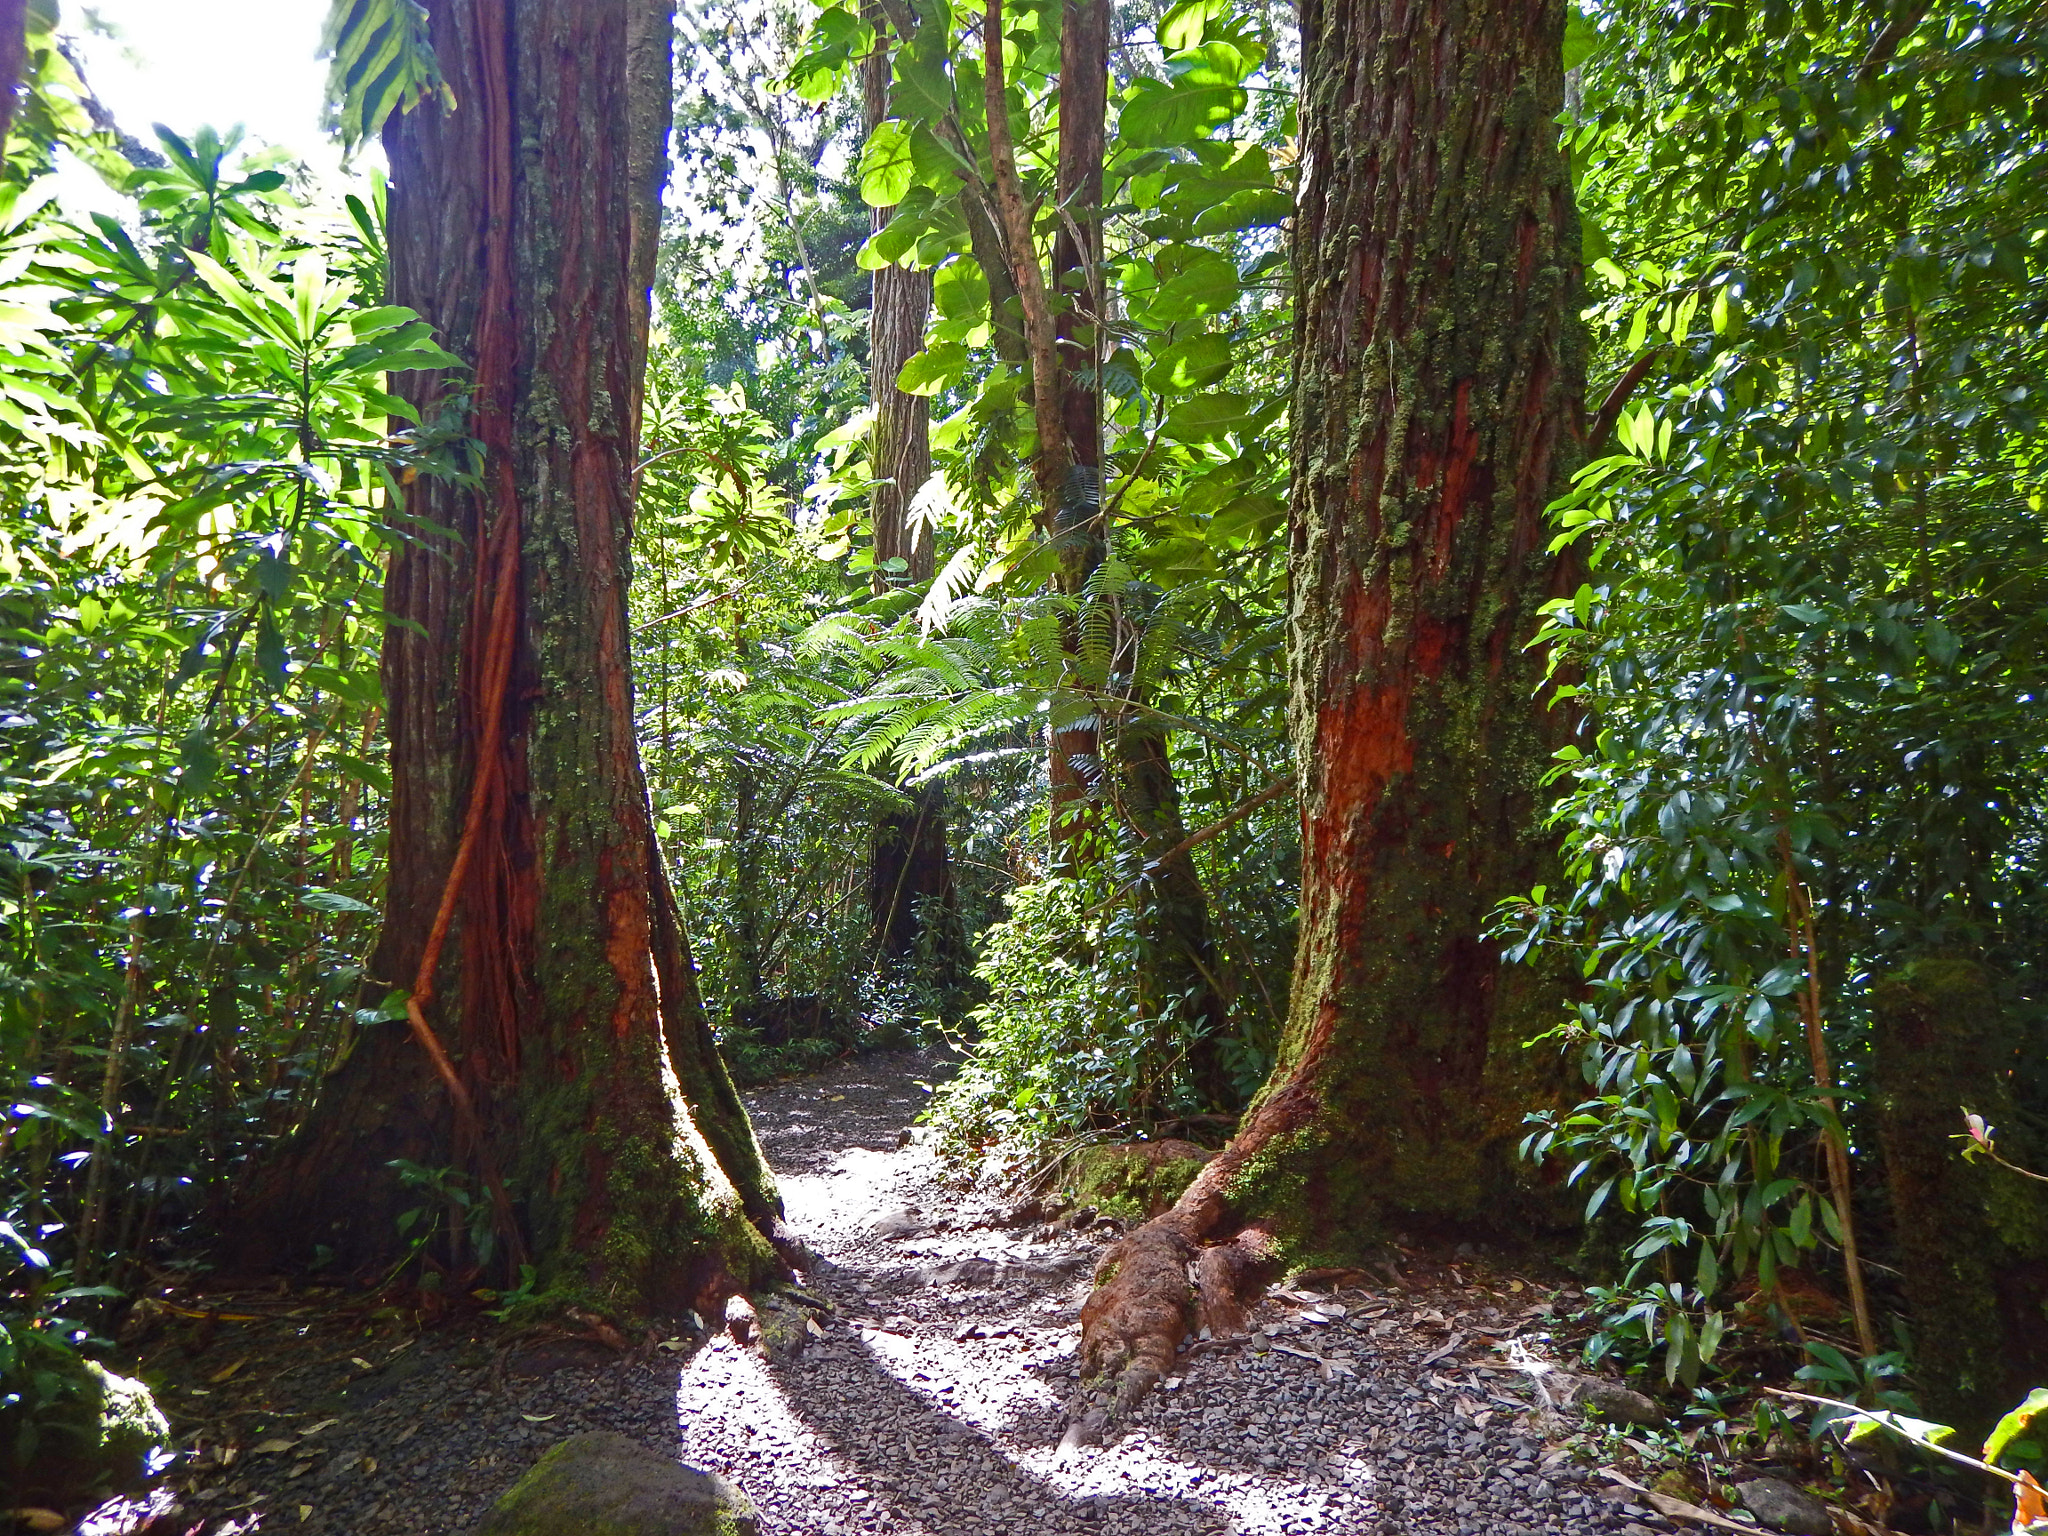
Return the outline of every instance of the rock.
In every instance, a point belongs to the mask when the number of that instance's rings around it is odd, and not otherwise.
[[[17,1336],[34,1340],[16,1367],[32,1367],[46,1405],[34,1414],[32,1427],[22,1422],[19,1396],[12,1403],[0,1400],[0,1478],[11,1478],[13,1502],[67,1505],[109,1492],[131,1489],[157,1468],[151,1464],[168,1450],[169,1426],[144,1383],[116,1375],[97,1363],[60,1350],[31,1334]],[[12,1394],[16,1377],[0,1378],[0,1393]],[[26,1449],[26,1461],[17,1467],[11,1457]]]
[[[801,1305],[774,1294],[759,1297],[756,1309],[760,1350],[771,1359],[782,1364],[791,1363],[801,1355],[809,1337],[808,1327],[809,1313]]]
[[[1781,1479],[1769,1477],[1760,1477],[1736,1484],[1736,1492],[1743,1506],[1761,1522],[1775,1530],[1795,1536],[1829,1536],[1834,1528],[1826,1505],[1817,1497]]]
[[[1080,1153],[1073,1166],[1068,1188],[1075,1199],[1096,1208],[1102,1215],[1130,1224],[1137,1224],[1170,1208],[1214,1153],[1183,1140],[1169,1140],[1090,1146]]]
[[[991,1259],[974,1257],[935,1267],[925,1272],[926,1283],[936,1285],[953,1285],[981,1288],[996,1283],[998,1267]]]
[[[1582,1409],[1596,1409],[1610,1422],[1660,1430],[1668,1425],[1667,1416],[1655,1401],[1641,1392],[1601,1378],[1584,1377],[1576,1379],[1570,1400]]]
[[[759,1519],[744,1493],[721,1478],[677,1463],[616,1432],[591,1432],[555,1444],[489,1511],[473,1536],[757,1536]]]
[[[744,1345],[752,1342],[758,1330],[758,1319],[755,1309],[744,1295],[735,1295],[727,1299],[724,1311],[724,1321],[728,1332],[735,1342]]]
[[[926,1231],[928,1224],[913,1207],[887,1213],[875,1221],[871,1230],[881,1237],[892,1239],[900,1239],[918,1236]]]

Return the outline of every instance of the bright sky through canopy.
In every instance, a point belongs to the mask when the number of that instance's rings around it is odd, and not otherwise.
[[[61,28],[82,42],[90,85],[127,131],[152,144],[151,124],[160,122],[186,137],[204,123],[223,131],[240,121],[250,138],[284,146],[325,172],[338,167],[339,153],[319,127],[326,64],[315,57],[329,0],[99,0],[92,6],[61,0]],[[90,34],[86,13],[94,13],[119,33],[115,40]]]

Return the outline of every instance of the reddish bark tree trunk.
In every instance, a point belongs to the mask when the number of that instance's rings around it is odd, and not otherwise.
[[[407,987],[429,954],[454,869],[453,927],[424,1007],[476,1104],[483,1145],[467,1145],[424,1053],[402,1024],[365,1032],[251,1211],[300,1249],[320,1242],[347,1265],[384,1259],[396,1245],[395,1211],[410,1202],[388,1160],[501,1171],[540,1277],[627,1310],[695,1304],[770,1272],[778,1201],[739,1101],[712,1044],[653,833],[634,726],[625,585],[652,258],[667,124],[669,10],[659,0],[475,0],[432,8],[433,43],[460,104],[452,113],[426,104],[389,125],[391,299],[421,311],[450,350],[470,363],[471,429],[486,449],[477,489],[422,479],[410,488],[390,569],[384,666],[393,772],[387,912],[371,975]],[[399,387],[431,418],[466,382],[414,374]]]
[[[934,574],[934,543],[928,526],[911,529],[909,515],[912,501],[931,474],[928,398],[899,391],[895,384],[904,364],[921,350],[931,302],[930,273],[891,265],[874,272],[870,315],[870,396],[875,415],[871,459],[877,480],[871,503],[875,591],[882,592],[890,585],[929,582]],[[880,14],[870,10],[878,40],[862,69],[864,119],[869,132],[888,117],[893,68]],[[871,209],[871,228],[878,232],[890,222],[894,208]],[[901,558],[906,564],[902,573],[884,571],[884,561]]]
[[[895,384],[904,364],[921,350],[931,303],[930,273],[890,265],[875,271],[870,314],[871,400],[875,414],[870,453],[877,481],[871,500],[875,589],[929,583],[935,574],[935,539],[929,523],[911,527],[910,504],[932,474],[928,398],[903,392]],[[943,790],[932,784],[914,792],[912,806],[877,818],[870,871],[870,905],[878,959],[903,963],[917,954],[929,921],[938,923],[939,970],[949,973],[955,959],[951,920],[953,888]],[[868,13],[877,30],[877,45],[862,66],[864,119],[870,132],[888,116],[893,67],[878,6]],[[881,207],[872,211],[872,228],[883,229],[895,210]],[[902,573],[883,569],[891,558],[905,561]]]
[[[1242,1288],[1263,1269],[1352,1256],[1391,1217],[1529,1219],[1503,1199],[1516,1185],[1512,1147],[1522,1111],[1546,1095],[1520,1045],[1559,1016],[1561,988],[1533,971],[1504,972],[1484,932],[1492,905],[1541,879],[1551,857],[1540,780],[1565,721],[1538,700],[1542,661],[1525,650],[1542,602],[1567,577],[1548,550],[1544,510],[1574,467],[1583,384],[1578,229],[1555,121],[1562,104],[1562,0],[1307,0],[1303,16],[1302,177],[1295,232],[1298,301],[1291,568],[1291,722],[1305,827],[1301,930],[1289,1019],[1274,1072],[1231,1146],[1208,1166],[1174,1210],[1109,1250],[1083,1318],[1085,1370],[1131,1403],[1157,1379],[1196,1313],[1184,1266],[1195,1257],[1208,1326],[1234,1332]]]

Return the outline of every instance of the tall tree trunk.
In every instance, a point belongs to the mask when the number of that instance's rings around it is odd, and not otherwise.
[[[321,1243],[348,1267],[389,1258],[405,1202],[390,1159],[499,1174],[540,1279],[625,1311],[697,1305],[773,1271],[778,1200],[742,1109],[713,1047],[653,833],[634,725],[625,585],[651,270],[667,126],[669,8],[658,0],[480,0],[431,8],[432,40],[460,107],[422,106],[389,124],[391,299],[423,313],[473,376],[407,375],[399,388],[431,418],[466,387],[485,464],[476,489],[420,478],[409,490],[388,580],[384,667],[393,772],[387,909],[371,975],[415,992],[416,1023],[370,1027],[331,1081],[306,1133],[257,1190],[246,1215],[301,1253]],[[422,1046],[439,1037],[474,1115],[458,1117]]]
[[[1271,1266],[1356,1251],[1388,1217],[1462,1218],[1490,1210],[1515,1223],[1513,1141],[1523,1109],[1543,1096],[1520,1045],[1557,1018],[1563,996],[1551,978],[1504,970],[1484,933],[1491,906],[1543,877],[1552,848],[1541,828],[1541,778],[1563,722],[1536,698],[1543,667],[1525,648],[1563,574],[1547,547],[1544,509],[1574,466],[1583,383],[1578,228],[1555,121],[1561,107],[1563,0],[1307,0],[1303,12],[1302,177],[1295,229],[1297,298],[1291,539],[1291,724],[1304,824],[1301,930],[1289,1016],[1273,1074],[1231,1146],[1204,1170],[1175,1209],[1110,1249],[1083,1317],[1083,1368],[1131,1403],[1154,1383],[1197,1313],[1184,1270],[1196,1258],[1203,1318],[1218,1332],[1235,1331],[1243,1289]]]
[[[1138,969],[1138,1001],[1145,1017],[1156,1019],[1186,1043],[1188,1080],[1210,1109],[1234,1109],[1241,1100],[1226,1065],[1222,1047],[1230,1032],[1230,1005],[1216,975],[1216,951],[1208,901],[1191,853],[1182,847],[1187,837],[1165,731],[1147,718],[1126,716],[1119,724],[1112,744],[1118,766],[1121,805],[1139,836],[1140,873],[1135,888],[1142,948]]]
[[[895,386],[903,364],[921,350],[931,303],[931,276],[891,264],[875,271],[870,315],[871,399],[875,415],[870,454],[877,480],[871,503],[875,592],[880,593],[890,585],[923,585],[935,575],[935,538],[928,522],[911,527],[911,503],[932,474],[928,398],[903,392]],[[870,905],[877,959],[902,963],[917,955],[927,921],[936,921],[942,972],[950,972],[953,888],[943,789],[930,784],[913,792],[909,808],[884,813],[876,823],[870,870]],[[878,36],[862,72],[864,119],[870,132],[889,115],[892,67],[882,15],[878,5],[869,11]],[[879,232],[890,220],[894,208],[874,208],[871,226]],[[893,558],[906,562],[901,573],[883,568]]]
[[[1041,456],[1058,451],[1059,467],[1040,467],[1040,485],[1061,484],[1057,501],[1045,508],[1049,534],[1060,544],[1059,587],[1078,600],[1105,555],[1098,366],[1103,167],[1106,145],[1107,74],[1111,13],[1109,0],[1067,0],[1062,15],[1058,150],[1054,194],[1059,217],[1053,244],[1052,272],[1059,442],[1040,444]],[[1087,707],[1049,725],[1048,761],[1053,843],[1069,867],[1077,861],[1080,844],[1102,835],[1101,712]],[[1086,673],[1086,648],[1111,649],[1107,611],[1089,612],[1085,606],[1068,621],[1067,649],[1078,657],[1077,677]]]
[[[877,480],[871,503],[875,592],[884,592],[892,581],[899,585],[929,582],[934,574],[934,543],[929,527],[910,528],[910,504],[931,474],[928,398],[899,391],[895,383],[904,364],[921,350],[931,303],[930,273],[891,264],[874,271],[870,318],[870,397],[875,417],[871,440],[871,460]],[[862,66],[863,117],[869,133],[888,117],[892,75],[891,55],[879,6],[868,11],[878,39]],[[891,221],[894,207],[871,209],[871,228],[879,233]],[[884,571],[884,561],[901,558],[906,564],[902,573]]]

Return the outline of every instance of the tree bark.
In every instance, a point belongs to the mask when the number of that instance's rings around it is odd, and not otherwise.
[[[1563,995],[1553,977],[1503,970],[1485,931],[1492,905],[1541,879],[1551,860],[1540,780],[1566,720],[1537,700],[1543,663],[1526,649],[1542,603],[1569,576],[1547,551],[1544,509],[1574,467],[1583,389],[1578,228],[1554,120],[1561,108],[1562,0],[1308,0],[1303,13],[1302,178],[1294,233],[1297,289],[1290,577],[1290,717],[1304,823],[1301,932],[1289,1016],[1275,1069],[1234,1140],[1170,1212],[1109,1250],[1083,1317],[1083,1368],[1128,1407],[1157,1380],[1198,1311],[1184,1271],[1197,1260],[1201,1317],[1219,1334],[1238,1331],[1245,1286],[1273,1268],[1353,1257],[1389,1219],[1457,1220],[1485,1212],[1522,1227],[1511,1146],[1524,1108],[1548,1095],[1520,1046],[1557,1019]]]
[[[929,583],[934,573],[934,543],[929,526],[909,527],[910,504],[931,474],[928,398],[899,391],[895,383],[904,364],[921,350],[932,298],[930,273],[890,264],[875,271],[870,312],[870,396],[875,415],[870,456],[877,482],[871,500],[875,592],[880,593],[890,585]],[[889,114],[892,68],[885,26],[877,6],[868,12],[878,40],[862,66],[864,121],[870,134]],[[870,225],[876,233],[888,226],[894,208],[872,208]],[[903,558],[906,568],[898,574],[884,571],[884,561]]]
[[[1068,0],[1062,10],[1059,134],[1054,193],[1057,222],[1052,254],[1058,459],[1037,469],[1040,487],[1058,487],[1057,496],[1044,494],[1048,535],[1060,546],[1059,587],[1078,601],[1104,556],[1100,399],[1096,363],[1108,58],[1111,12],[1108,0]],[[1091,710],[1049,727],[1048,760],[1053,841],[1066,865],[1076,864],[1081,843],[1102,834],[1101,712]],[[1067,621],[1066,647],[1078,658],[1088,640],[1089,615],[1084,608]],[[1098,628],[1096,639],[1107,646],[1110,638]],[[1041,457],[1054,450],[1042,441]]]
[[[876,481],[871,503],[875,593],[894,585],[927,585],[935,575],[935,538],[929,523],[911,527],[911,503],[932,474],[928,398],[903,392],[895,384],[904,363],[921,350],[931,304],[931,275],[891,265],[875,271],[870,317],[871,400],[875,417],[870,450]],[[949,972],[956,957],[951,917],[953,889],[943,789],[931,784],[913,792],[913,803],[907,810],[886,812],[877,819],[870,870],[870,906],[878,961],[903,963],[918,954],[928,920],[936,920],[941,972]],[[864,120],[870,132],[888,117],[893,72],[879,5],[870,11],[878,42],[862,66]],[[871,226],[879,232],[890,220],[894,208],[875,208]],[[886,561],[903,559],[903,572],[886,571]]]
[[[0,151],[4,151],[5,143],[17,110],[23,72],[27,61],[26,35],[29,0],[0,0]]]
[[[298,1254],[323,1244],[347,1267],[386,1261],[399,1246],[394,1214],[410,1202],[389,1160],[501,1173],[540,1281],[628,1313],[703,1304],[773,1272],[778,1198],[706,1024],[653,833],[634,725],[626,598],[631,502],[667,112],[669,9],[655,0],[478,0],[432,7],[432,40],[460,107],[423,105],[389,124],[391,300],[422,312],[473,376],[406,375],[397,387],[430,418],[468,388],[471,430],[484,446],[475,488],[422,478],[409,487],[389,572],[384,667],[393,774],[386,914],[370,974],[414,991],[476,1107],[478,1146],[460,1130],[421,1046],[399,1025],[370,1027],[330,1083],[306,1133],[259,1187],[245,1214]]]
[[[877,821],[870,875],[870,909],[874,920],[876,957],[880,962],[900,964],[913,960],[928,943],[934,951],[935,981],[947,983],[958,957],[953,879],[946,834],[944,789],[937,785],[925,785],[910,791],[913,803],[907,811],[887,813]]]

